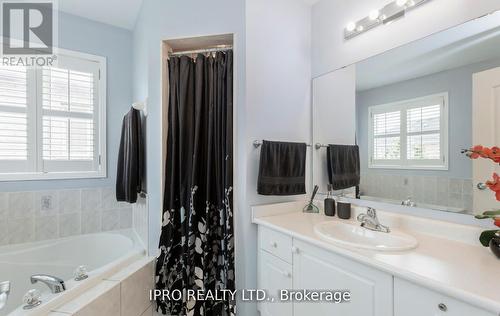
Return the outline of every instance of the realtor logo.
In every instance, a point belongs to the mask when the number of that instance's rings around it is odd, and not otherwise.
[[[3,55],[52,55],[54,43],[54,13],[53,2],[49,1],[42,2],[10,1],[2,1]]]

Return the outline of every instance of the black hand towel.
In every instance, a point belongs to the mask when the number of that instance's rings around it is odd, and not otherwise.
[[[144,167],[144,150],[142,142],[141,119],[139,110],[131,109],[123,118],[121,138],[117,166],[116,193],[117,200],[132,203],[136,203],[138,193],[142,191],[142,186]]]
[[[341,190],[360,185],[360,168],[359,147],[356,145],[329,145],[327,149],[327,159],[329,182],[331,183],[334,190]]]
[[[303,143],[275,142],[264,141],[261,148],[259,173],[257,189],[258,193],[262,195],[294,195],[305,194],[305,177],[306,157],[307,145]]]

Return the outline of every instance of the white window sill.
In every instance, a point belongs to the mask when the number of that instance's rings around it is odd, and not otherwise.
[[[98,172],[61,172],[39,173],[6,173],[0,174],[0,182],[11,181],[24,181],[47,180],[54,180],[77,179],[89,179],[106,178],[107,176],[106,171],[100,171]]]
[[[449,168],[446,164],[446,166],[428,166],[424,165],[418,166],[404,166],[384,165],[369,165],[368,168],[371,169],[384,169],[405,170],[422,170],[441,171],[445,171],[449,170]]]

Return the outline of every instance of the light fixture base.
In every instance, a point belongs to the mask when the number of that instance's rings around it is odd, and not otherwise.
[[[410,0],[405,2],[398,0],[389,3],[379,10],[372,10],[369,15],[356,22],[350,22],[348,26],[344,30],[344,38],[348,40],[366,32],[380,25],[391,23],[396,20],[405,17],[406,13],[427,2],[432,0]]]

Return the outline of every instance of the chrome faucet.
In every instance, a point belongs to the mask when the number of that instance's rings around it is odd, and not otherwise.
[[[52,293],[58,293],[62,292],[66,290],[65,284],[63,280],[54,276],[48,275],[40,274],[38,275],[32,275],[30,279],[32,284],[39,282],[46,284],[50,289]]]
[[[416,203],[412,200],[412,197],[408,197],[407,199],[402,201],[401,205],[404,206],[412,207],[416,207]]]
[[[357,218],[357,219],[361,224],[361,226],[367,229],[386,233],[390,233],[390,228],[381,224],[380,223],[377,216],[376,210],[373,208],[369,207],[367,211],[367,214],[359,214]]]
[[[3,281],[5,282],[0,282],[0,310],[6,305],[10,291],[10,282],[8,281]]]

